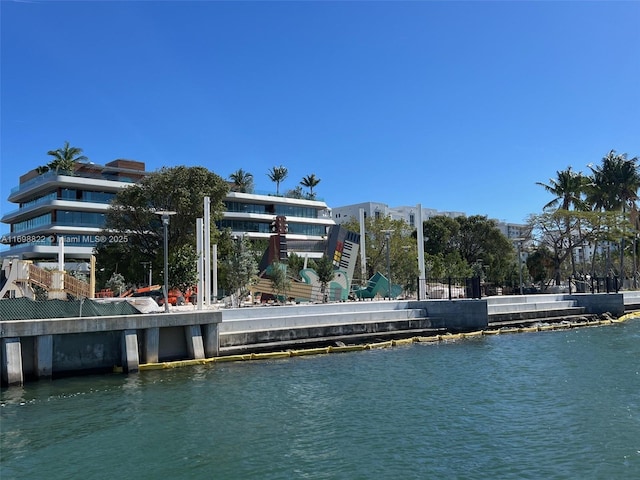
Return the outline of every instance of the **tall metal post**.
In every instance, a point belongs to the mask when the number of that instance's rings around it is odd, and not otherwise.
[[[197,261],[197,272],[198,276],[197,293],[197,309],[201,310],[203,307],[204,279],[204,263],[203,240],[203,218],[196,218],[196,239]]]
[[[386,230],[382,230],[381,232],[385,233],[386,240],[387,254],[387,262],[388,284],[388,295],[390,301],[392,298],[392,280],[391,275],[390,252],[390,245],[391,233],[395,230],[390,229]]]
[[[203,298],[205,306],[211,306],[211,300],[212,287],[211,282],[211,228],[210,205],[210,197],[206,196],[204,198],[204,218],[203,222],[204,230],[203,242],[204,256],[204,287]]]
[[[164,298],[165,312],[169,312],[168,297],[168,231],[169,217],[166,213],[162,217],[164,233]]]
[[[521,240],[517,242],[518,263],[519,267],[519,287],[520,295],[523,295],[523,286],[522,269],[522,265],[521,246],[522,242]]]
[[[417,204],[416,220],[417,243],[419,276],[418,295],[420,300],[424,300],[426,297],[426,274],[424,254],[424,235],[423,228],[422,209],[421,204]]]
[[[177,213],[174,211],[155,211],[154,213],[161,216],[163,226],[164,248],[164,298],[165,312],[169,312],[168,295],[168,228],[170,216]]]
[[[368,279],[366,272],[367,272],[366,263],[366,237],[365,220],[364,209],[359,207],[360,240],[360,249],[361,271],[361,284],[366,287]]]

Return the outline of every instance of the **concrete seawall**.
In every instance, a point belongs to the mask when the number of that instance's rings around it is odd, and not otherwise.
[[[468,332],[486,329],[493,322],[520,322],[558,318],[564,315],[609,314],[620,316],[624,313],[626,304],[640,303],[640,296],[624,296],[620,294],[592,294],[562,295],[503,296],[480,299],[410,301],[375,301],[279,306],[272,306],[101,317],[4,321],[0,322],[2,381],[3,385],[21,384],[26,380],[120,369],[128,373],[136,372],[141,364],[178,360],[201,359],[236,353],[283,350],[305,346],[357,343],[374,339],[389,339],[444,332]]]
[[[22,384],[27,379],[34,379],[88,372],[113,371],[114,367],[119,368],[128,373],[137,371],[140,363],[146,363],[185,358],[197,359],[219,355],[218,326],[221,321],[221,311],[196,311],[162,314],[130,315],[34,320],[0,321],[0,334],[2,341],[2,385]]]

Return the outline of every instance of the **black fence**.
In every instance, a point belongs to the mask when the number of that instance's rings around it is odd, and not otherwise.
[[[423,283],[424,289],[418,288],[418,293],[424,291],[427,299],[444,299],[479,298],[497,295],[512,295],[549,293],[537,288],[529,287],[524,288],[494,285],[490,283],[482,282],[479,277],[466,278],[458,277],[449,277],[445,278],[436,278],[418,279],[419,284]],[[618,276],[602,277],[571,278],[565,286],[565,292],[572,293],[618,293],[620,288]]]
[[[620,287],[618,277],[614,276],[609,276],[605,277],[569,278],[569,293],[618,293]]]
[[[443,299],[478,298],[482,298],[482,289],[481,282],[479,277],[466,278],[460,277],[448,277],[446,278],[436,278],[418,279],[418,282],[423,284],[423,288],[418,288],[418,292],[424,291],[426,294],[426,299]]]

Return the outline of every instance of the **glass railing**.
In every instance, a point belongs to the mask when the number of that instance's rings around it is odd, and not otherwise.
[[[126,183],[135,183],[137,180],[127,177],[117,177],[111,172],[91,173],[93,172],[83,172],[79,173],[75,172],[62,172],[48,171],[23,183],[11,189],[11,194],[27,189],[39,184],[52,180],[57,177],[61,176],[96,179],[114,181]]]
[[[13,210],[8,212],[3,216],[7,217],[12,216],[23,211],[27,211],[32,208],[43,204],[47,204],[57,200],[60,201],[66,201],[76,203],[94,203],[104,205],[109,205],[112,201],[101,201],[86,199],[79,199],[57,198],[43,198],[42,201],[34,202],[29,202],[29,204]]]

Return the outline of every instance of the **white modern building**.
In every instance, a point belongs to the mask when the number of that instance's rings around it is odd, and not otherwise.
[[[59,249],[57,239],[63,235],[65,239],[65,257],[83,262],[89,259],[96,244],[96,236],[100,234],[105,222],[105,214],[112,199],[118,191],[140,180],[146,175],[144,162],[118,159],[103,165],[91,163],[77,163],[73,172],[48,171],[42,174],[35,168],[21,177],[19,185],[11,191],[8,200],[20,206],[3,216],[1,221],[10,225],[10,231],[2,236],[3,243],[10,246],[2,255],[28,260],[52,260],[57,257]]]
[[[249,239],[269,239],[272,234],[271,226],[276,216],[286,216],[288,251],[311,258],[318,258],[322,257],[326,240],[330,227],[337,224],[332,217],[330,209],[324,201],[249,193],[229,192],[224,200],[225,208],[223,219],[217,223],[219,229],[230,228],[233,235],[242,236]]]
[[[10,247],[2,252],[2,256],[37,261],[54,261],[59,253],[58,238],[64,235],[64,254],[69,261],[85,262],[90,259],[105,223],[105,215],[113,198],[118,191],[139,181],[147,175],[144,163],[130,160],[115,160],[103,166],[91,163],[77,163],[74,172],[65,173],[52,171],[40,173],[35,169],[22,176],[19,185],[11,191],[8,200],[19,205],[17,209],[4,215],[0,221],[10,226],[10,231],[2,236],[3,243]],[[229,192],[224,202],[226,208],[223,219],[217,223],[219,228],[231,228],[233,234],[251,239],[268,239],[271,235],[271,224],[278,215],[286,216],[288,227],[288,250],[312,258],[322,256],[324,245],[330,227],[336,224],[326,203],[321,201],[263,194]]]

